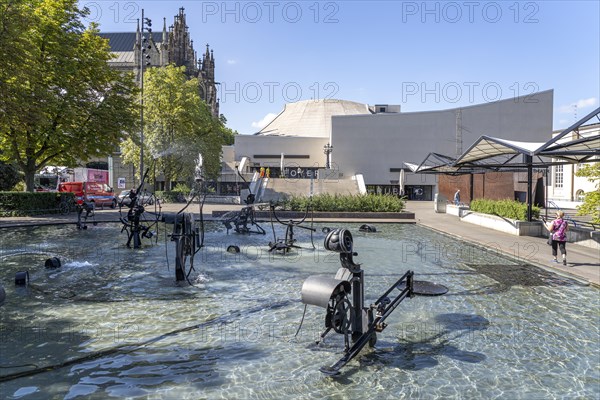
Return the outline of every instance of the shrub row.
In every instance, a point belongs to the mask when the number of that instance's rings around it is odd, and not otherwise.
[[[166,203],[182,203],[186,201],[185,198],[189,193],[189,190],[183,191],[171,190],[173,191],[156,191],[155,196],[161,200],[161,202]]]
[[[311,197],[296,196],[285,199],[282,204],[284,210],[295,211],[304,211],[309,204],[314,211],[362,212],[401,212],[404,208],[404,201],[396,196],[390,195],[377,195],[373,194],[359,195],[342,195],[320,194]]]
[[[62,210],[60,206],[63,201],[70,205],[69,209],[71,212],[74,208],[75,201],[73,193],[39,192],[0,192],[0,216],[24,216],[44,214],[60,213]]]
[[[470,204],[471,211],[487,214],[496,215],[505,218],[516,220],[527,220],[527,204],[512,200],[499,200],[475,199]],[[532,205],[532,218],[539,218],[540,208]]]

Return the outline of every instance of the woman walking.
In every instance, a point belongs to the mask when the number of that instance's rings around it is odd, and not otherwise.
[[[561,249],[560,250],[562,257],[562,261],[563,265],[567,266],[566,255],[567,255],[566,248],[566,244],[568,228],[568,222],[564,218],[564,211],[557,211],[555,220],[548,223],[547,227],[551,234],[552,243],[551,243],[553,259],[552,262],[554,263],[558,263],[557,256],[557,249]]]

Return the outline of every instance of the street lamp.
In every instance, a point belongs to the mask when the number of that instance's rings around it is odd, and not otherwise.
[[[141,37],[139,43],[139,57],[140,79],[140,179],[143,179],[144,173],[144,114],[144,92],[143,94],[144,86],[144,81],[143,77],[144,71],[144,67],[151,64],[150,60],[151,56],[146,52],[151,49],[151,46],[145,37],[146,30],[151,36],[152,32],[151,27],[152,24],[150,19],[144,17],[144,9],[142,9],[141,22]],[[138,26],[140,21],[138,19]]]
[[[333,150],[333,146],[329,143],[327,143],[323,148],[324,153],[326,156],[326,160],[325,167],[326,169],[330,169],[331,168],[330,163],[330,156]]]

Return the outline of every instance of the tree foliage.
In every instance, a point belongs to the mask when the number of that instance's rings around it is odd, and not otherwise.
[[[97,35],[98,29],[93,23],[87,30],[81,22],[88,10],[78,8],[76,0],[11,0],[0,4],[0,56],[4,62],[0,69],[0,144],[3,150],[2,159],[13,161],[24,172],[27,190],[32,191],[34,173],[49,164],[75,166],[77,162],[112,153],[128,131],[132,130],[136,123],[136,87],[131,75],[125,75],[109,67],[108,62],[112,57],[107,41]]]
[[[576,173],[576,176],[581,177],[587,177],[590,182],[597,182],[595,186],[596,190],[591,192],[585,193],[584,201],[582,205],[578,207],[578,215],[591,215],[593,223],[600,223],[600,162],[583,165]]]
[[[4,191],[11,190],[17,183],[21,181],[21,177],[20,177],[16,168],[10,164],[7,164],[1,161],[0,162],[0,191]]]
[[[220,172],[221,145],[233,142],[233,132],[224,126],[224,118],[214,118],[205,102],[200,98],[197,79],[188,79],[184,72],[186,68],[170,65],[163,68],[152,68],[144,73],[144,165],[150,166],[155,163],[157,175],[162,175],[168,187],[173,181],[187,181],[192,178],[196,159],[199,153],[203,155],[205,175],[215,178]],[[140,158],[140,139],[138,135],[129,138],[122,146],[124,161],[139,166]]]

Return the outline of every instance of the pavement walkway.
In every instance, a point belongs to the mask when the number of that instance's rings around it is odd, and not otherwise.
[[[461,221],[458,216],[449,214],[435,213],[432,202],[417,202],[413,201],[407,203],[407,210],[414,212],[418,224],[425,226],[438,231],[483,247],[496,249],[513,258],[555,272],[587,282],[600,288],[600,251],[591,248],[570,243],[566,244],[568,266],[552,263],[551,247],[547,245],[547,238],[541,237],[517,236]]]
[[[600,287],[600,251],[571,243],[567,243],[567,255],[568,265],[551,263],[551,249],[546,243],[546,238],[539,237],[517,236],[468,223],[460,221],[459,217],[448,214],[439,214],[434,211],[433,202],[426,202],[408,201],[407,206],[407,211],[415,213],[415,220],[371,219],[366,218],[354,219],[350,218],[340,219],[332,219],[320,218],[314,221],[360,222],[365,223],[416,223],[448,235],[488,249],[492,248],[518,261],[535,265],[548,270]],[[0,229],[8,229],[20,226],[33,225],[62,224],[74,224],[77,220],[76,212],[65,215],[50,215],[27,217],[6,217],[0,218]],[[235,211],[240,209],[241,205],[215,204],[204,204],[203,213],[206,220],[212,219],[212,211]],[[96,211],[95,219],[99,222],[119,222],[119,210],[105,209]],[[183,204],[164,204],[161,212],[172,213],[182,210]],[[191,205],[188,211],[197,212],[197,205]]]

